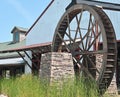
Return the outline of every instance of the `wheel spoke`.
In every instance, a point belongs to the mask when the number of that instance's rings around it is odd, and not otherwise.
[[[87,75],[89,77],[92,79],[95,79],[93,77],[86,67],[82,65],[82,63],[78,61],[73,57],[73,59],[76,63],[78,67],[84,71]]]
[[[93,45],[98,37],[100,36],[101,32],[99,32],[98,35],[97,35],[89,46],[87,50],[88,51]]]
[[[93,35],[93,33],[91,32],[89,41],[88,46],[89,47],[91,43]],[[87,50],[87,47],[86,48]]]
[[[80,39],[82,46],[83,51],[84,49],[84,45],[82,37],[82,35],[79,25],[79,21],[77,15],[76,17],[77,24],[78,26],[78,30],[80,37],[81,41]]]
[[[87,31],[88,35],[86,40],[85,49],[86,50],[88,44],[90,31],[90,27],[92,15],[91,13],[90,15],[88,27],[88,33]]]
[[[79,19],[78,21],[78,17],[76,17],[77,25],[76,34],[75,32],[74,42],[76,40],[78,32],[80,28],[79,28],[81,20],[82,18],[83,10],[82,8]]]
[[[89,34],[95,25],[94,23],[91,28],[89,30],[83,37],[83,39],[82,37],[79,43],[80,45],[82,43],[85,38],[89,36]],[[91,39],[89,42],[90,44]],[[87,49],[86,47],[85,50]],[[92,33],[90,34],[92,35]],[[92,37],[93,36],[91,36],[91,37]]]
[[[94,28],[96,24],[95,24],[95,22],[93,24],[92,19],[90,20],[91,21],[92,27],[91,27],[91,35],[90,35],[89,43],[88,43],[88,48],[90,45],[92,40],[92,37],[95,37],[95,32],[94,32]],[[95,20],[94,21],[95,21]]]
[[[67,51],[70,52],[70,50],[68,46],[65,41],[64,41],[62,36],[61,36],[59,32],[57,33],[60,39],[61,39],[65,46]],[[62,46],[62,45],[61,44],[61,46]]]
[[[95,68],[98,74],[100,74],[100,70],[99,72],[98,67],[97,69],[95,63],[90,59],[92,58],[89,58],[86,54],[86,57],[89,61],[93,67],[94,68]]]
[[[78,43],[77,43],[72,39],[73,38],[69,36],[68,33],[65,33],[69,39],[70,41],[71,39],[72,46],[72,50],[74,50],[78,48],[82,51],[84,51],[79,47]]]

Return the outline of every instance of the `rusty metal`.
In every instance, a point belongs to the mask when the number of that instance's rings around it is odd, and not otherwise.
[[[67,9],[66,11],[62,17],[61,18],[56,28],[52,44],[53,46],[52,50],[56,52],[61,52],[66,50],[68,52],[72,53],[74,64],[77,68],[78,66],[80,72],[78,73],[83,73],[89,77],[93,79],[95,79],[98,84],[101,94],[103,94],[107,88],[109,86],[113,76],[115,68],[117,56],[117,51],[116,38],[115,34],[111,21],[102,9],[94,6],[90,6],[85,4],[76,4]],[[100,60],[98,60],[98,59],[100,55],[102,59],[100,62],[96,62]]]

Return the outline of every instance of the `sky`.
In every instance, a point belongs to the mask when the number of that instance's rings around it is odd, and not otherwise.
[[[35,21],[43,11],[49,3],[52,0],[1,0],[0,7],[0,14],[1,12],[0,17],[0,43],[10,41],[12,41],[12,36],[11,32],[14,27],[14,26],[18,26],[28,28],[30,28]],[[120,28],[118,24],[120,24],[120,20],[119,18],[120,12],[119,15],[113,15],[113,14],[111,15],[113,19],[113,21],[116,26],[117,27],[114,29],[118,30],[116,32],[118,39],[120,39],[120,34],[118,32]],[[114,0],[114,3],[118,2],[120,0]],[[101,0],[99,1],[104,1],[102,0]],[[113,1],[111,0],[110,0],[108,1]],[[114,20],[115,18],[116,20]],[[117,24],[116,21],[117,20]]]
[[[30,28],[35,21],[43,11],[49,3],[52,0],[1,0],[0,7],[0,14],[1,12],[0,17],[0,43],[10,41],[12,41],[12,36],[11,32],[14,27],[14,26],[18,26],[26,28]]]

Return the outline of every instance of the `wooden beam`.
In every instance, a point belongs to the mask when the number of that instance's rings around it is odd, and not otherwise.
[[[37,70],[38,69],[40,68],[37,68],[36,64],[32,61],[32,59],[25,50],[24,52],[25,54],[30,60]]]
[[[32,67],[30,65],[22,55],[20,52],[17,52],[20,56],[30,68],[32,71]]]
[[[76,2],[78,4],[85,4],[93,6],[97,6],[107,10],[120,11],[120,4],[112,3],[99,1],[91,0],[75,0]],[[74,0],[72,1],[73,3]]]

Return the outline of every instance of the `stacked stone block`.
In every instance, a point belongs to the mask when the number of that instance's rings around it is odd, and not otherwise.
[[[46,79],[51,83],[56,82],[60,82],[66,79],[70,78],[74,78],[75,73],[74,72],[74,68],[73,64],[72,55],[69,53],[55,52],[52,52],[48,53],[42,54],[41,60],[40,71],[40,78],[42,79]],[[118,95],[117,90],[116,80],[115,73],[112,81],[107,91],[106,92],[107,95],[108,93],[110,97],[111,94],[111,97],[116,97]],[[103,55],[99,54],[97,55],[96,56],[96,65],[97,63],[96,67],[100,70],[100,69],[102,65],[102,63]],[[98,74],[96,74],[96,79],[98,78]]]
[[[111,97],[117,97],[118,95],[117,85],[116,80],[116,74],[114,74],[113,78],[110,85],[107,90],[106,93],[107,94]],[[101,70],[98,68],[101,68],[103,59],[103,55],[101,54],[97,54],[96,57],[96,62],[97,66],[95,66],[99,69],[97,70]],[[98,74],[95,75],[97,75],[96,78],[98,78]]]
[[[73,64],[72,55],[69,53],[55,52],[52,52],[48,53],[42,54],[41,60],[40,71],[40,78],[45,79],[47,79],[50,83],[52,82],[56,82],[64,80],[68,78],[74,78],[74,68]]]
[[[114,75],[112,81],[109,87],[108,88],[107,92],[105,93],[108,93],[110,97],[118,97],[118,93],[116,81],[116,77],[114,73]]]

